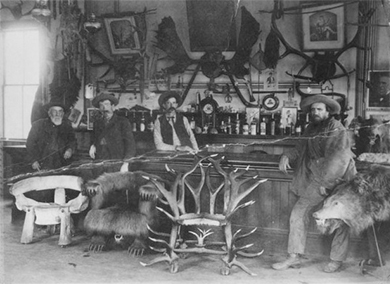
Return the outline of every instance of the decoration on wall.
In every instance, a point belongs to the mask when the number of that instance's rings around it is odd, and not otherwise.
[[[308,80],[318,83],[322,83],[328,80],[349,76],[349,75],[356,70],[347,71],[346,69],[339,60],[340,56],[347,50],[354,47],[362,49],[359,43],[361,33],[364,27],[369,21],[374,12],[373,8],[366,13],[362,7],[363,3],[359,2],[359,24],[355,35],[352,40],[341,48],[336,50],[325,50],[321,53],[317,50],[312,57],[299,50],[292,47],[285,39],[279,30],[276,24],[276,18],[275,13],[272,14],[271,21],[271,28],[275,33],[282,44],[285,46],[286,50],[283,54],[279,56],[280,60],[290,54],[295,54],[302,57],[306,62],[298,72],[297,74],[286,72],[289,75],[295,77],[293,78]],[[301,75],[303,71],[307,69],[309,66],[312,76],[312,77]],[[342,73],[341,74],[337,72],[337,66],[341,69]],[[317,9],[318,12],[323,9],[319,6]],[[348,4],[342,3],[341,5],[346,5]]]
[[[243,79],[250,71],[244,66],[249,60],[252,47],[257,40],[260,32],[260,25],[246,9],[245,7],[241,7],[241,25],[239,38],[235,54],[231,60],[225,60],[221,50],[210,50],[205,53],[200,60],[193,60],[189,58],[180,39],[177,34],[175,24],[170,16],[163,18],[156,35],[157,42],[155,46],[162,50],[167,54],[167,58],[174,61],[173,65],[165,69],[170,74],[183,73],[190,64],[198,64],[192,76],[183,93],[183,100],[185,99],[199,70],[210,79],[210,86],[215,86],[213,83],[215,78],[221,75],[225,75],[229,77],[235,91],[245,106],[257,106],[247,101],[242,95],[235,78]]]
[[[265,110],[270,111],[277,109],[279,105],[279,100],[277,96],[273,93],[273,94],[266,95],[263,99],[262,104],[262,106]]]
[[[322,50],[334,50],[342,48],[345,42],[344,10],[344,5],[336,4],[333,5],[321,6],[318,12],[318,7],[302,8],[302,20],[303,42],[303,51]]]
[[[206,1],[202,0],[186,0],[187,13],[189,29],[190,50],[194,52],[201,52],[213,50],[228,51],[234,51],[236,47],[235,10],[236,0],[221,1],[219,0],[210,0]]]
[[[138,32],[134,16],[123,16],[125,17],[109,18],[104,18],[104,21],[109,43],[110,48],[112,55],[122,55],[134,53],[138,53],[141,47],[140,42],[138,36]]]
[[[366,107],[366,111],[383,111],[390,112],[390,70],[370,70],[368,75],[369,77],[369,83],[367,84],[368,88],[368,97],[366,100],[367,104]]]

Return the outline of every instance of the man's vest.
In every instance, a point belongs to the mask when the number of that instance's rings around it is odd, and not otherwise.
[[[174,128],[182,146],[188,146],[192,148],[192,144],[190,138],[190,137],[185,127],[183,119],[183,115],[176,113],[176,120],[174,124]],[[164,143],[168,144],[173,145],[173,132],[171,124],[168,121],[165,116],[166,115],[159,116],[161,135]]]

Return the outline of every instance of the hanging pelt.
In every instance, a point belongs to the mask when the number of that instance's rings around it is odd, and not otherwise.
[[[249,70],[243,65],[250,61],[250,57],[251,51],[253,46],[256,42],[260,33],[260,25],[251,14],[245,7],[241,7],[241,24],[239,37],[237,49],[235,54],[232,59],[227,62],[227,66],[230,73],[234,74],[238,78],[242,78],[249,73]]]
[[[192,61],[187,54],[185,49],[176,31],[176,27],[174,22],[171,17],[164,17],[161,22],[158,26],[156,37],[157,41],[155,46],[163,51],[167,54],[167,58],[176,62],[171,66],[166,69],[167,73],[172,74],[183,73],[188,66],[192,63]]]
[[[275,32],[271,29],[271,30],[266,39],[265,45],[264,56],[264,63],[266,67],[267,68],[271,69],[275,69],[276,68],[279,57],[279,51],[280,43],[278,38]]]

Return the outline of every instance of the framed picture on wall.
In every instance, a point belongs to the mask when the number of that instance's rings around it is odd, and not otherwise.
[[[283,125],[285,129],[287,125],[293,123],[295,126],[297,119],[297,115],[298,109],[295,107],[283,107],[281,111],[281,122]]]
[[[367,85],[368,89],[367,92],[366,107],[366,111],[383,111],[390,112],[390,70],[370,70],[368,76],[369,83]]]
[[[123,17],[108,17],[104,18],[104,21],[109,43],[110,48],[112,55],[122,55],[134,53],[138,53],[141,47],[138,35],[137,30],[136,22],[134,16],[125,16]]]
[[[301,10],[302,14],[303,48],[304,51],[326,50],[334,50],[342,48],[345,43],[344,5],[339,3],[338,4],[319,6],[307,8],[302,4]]]

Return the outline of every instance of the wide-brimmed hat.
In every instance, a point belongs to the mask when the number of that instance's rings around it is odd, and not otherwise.
[[[52,100],[48,103],[43,106],[43,107],[45,111],[50,111],[48,110],[52,107],[56,107],[54,106],[61,107],[65,112],[66,110],[65,104],[61,101],[63,100],[55,99],[53,100]]]
[[[311,109],[311,105],[314,103],[323,103],[329,107],[330,109],[329,113],[332,114],[336,114],[340,113],[341,107],[339,103],[335,100],[331,98],[328,96],[320,94],[316,94],[318,95],[312,95],[305,98],[301,101],[300,106],[301,110],[305,113],[309,113]]]
[[[173,97],[175,98],[178,105],[179,106],[181,105],[182,101],[182,99],[179,93],[174,91],[168,91],[161,94],[158,100],[158,102],[161,108],[163,107],[163,105],[169,98]]]
[[[118,100],[113,93],[103,93],[95,97],[92,101],[92,105],[97,108],[99,108],[99,103],[100,101],[109,100],[113,105],[117,105],[119,102]]]

